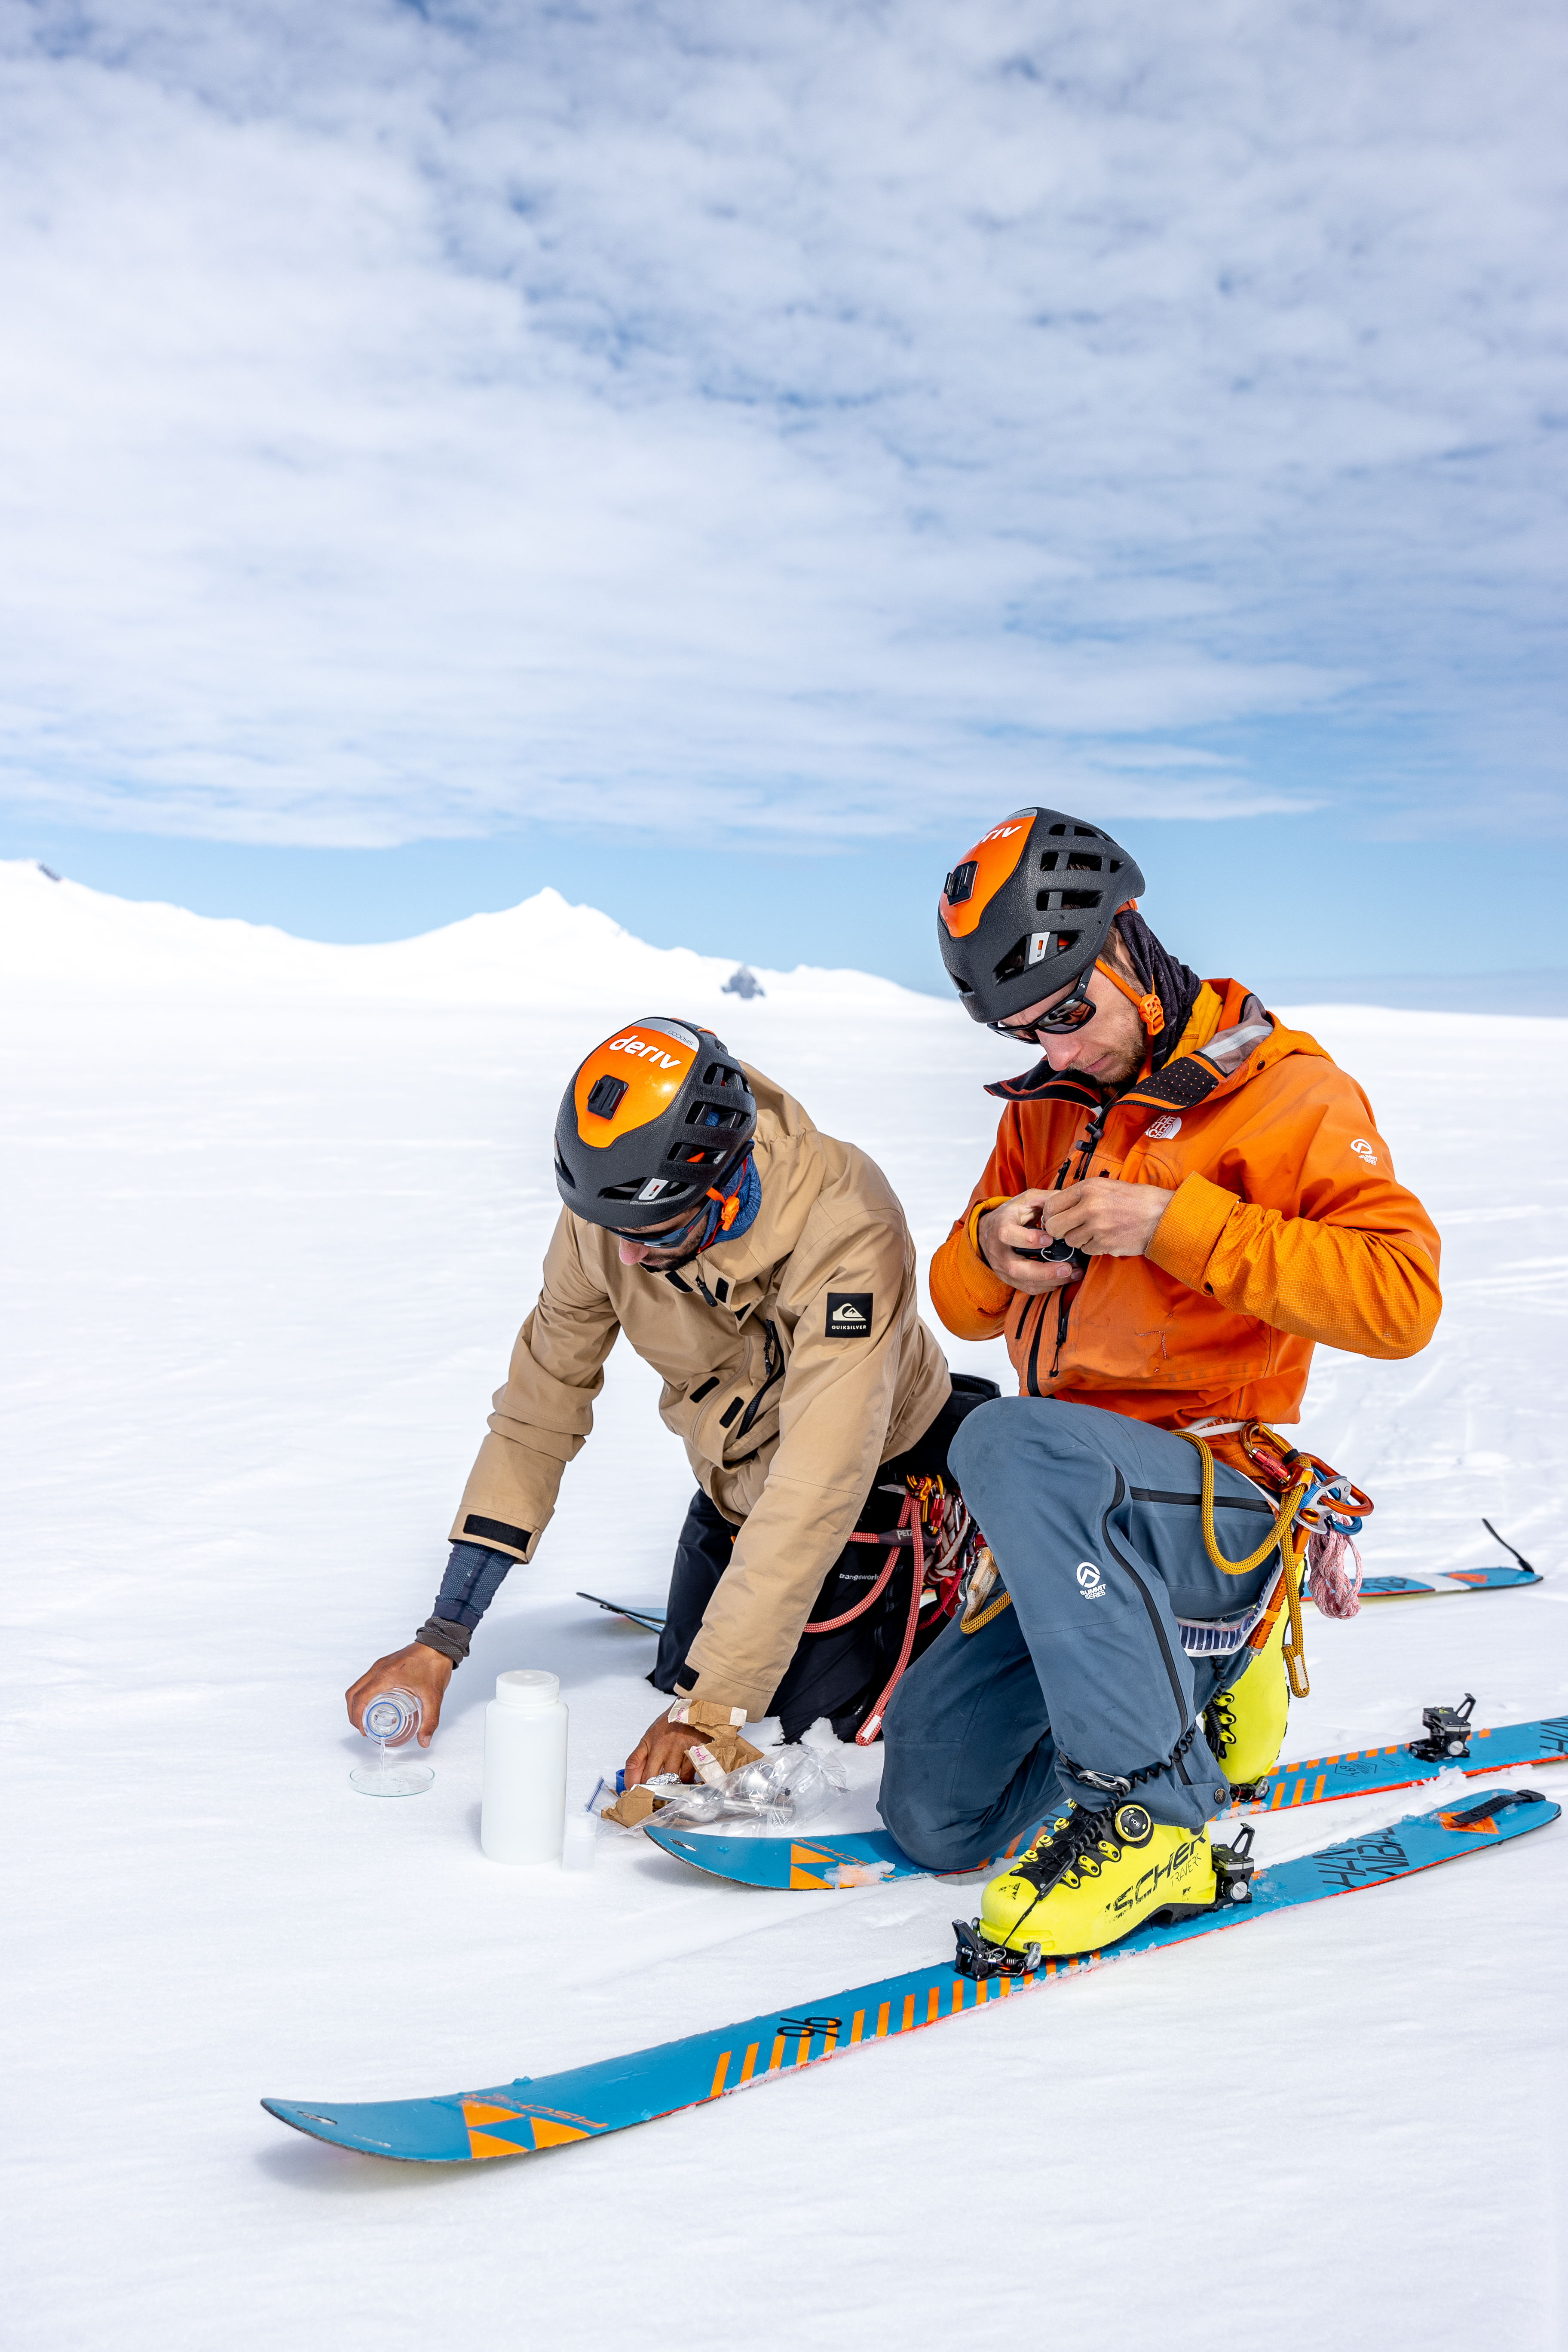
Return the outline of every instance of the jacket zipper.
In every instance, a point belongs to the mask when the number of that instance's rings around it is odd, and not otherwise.
[[[1109,1520],[1127,1492],[1121,1472],[1118,1468],[1113,1500],[1102,1515],[1101,1531],[1106,1549],[1132,1580],[1142,1599],[1160,1647],[1172,1690],[1178,1718],[1178,1739],[1188,1727],[1186,1704],[1164,1630],[1147,1585],[1131,1561],[1121,1552],[1110,1529]],[[1175,1759],[1175,1768],[1184,1784],[1192,1785],[1184,1758]]]
[[[769,1391],[784,1373],[785,1362],[782,1347],[778,1342],[775,1328],[771,1320],[764,1320],[764,1379],[750,1403],[734,1433],[734,1441],[738,1441],[749,1433]],[[776,1366],[773,1361],[775,1347],[778,1350]]]
[[[1103,1133],[1104,1124],[1111,1104],[1108,1101],[1093,1113],[1082,1136],[1063,1160],[1052,1190],[1064,1189],[1074,1151],[1078,1154],[1079,1167],[1074,1181],[1080,1181]],[[1070,1296],[1081,1285],[1071,1283],[1062,1286],[1058,1295],[1056,1338],[1052,1362],[1047,1377],[1054,1381],[1058,1371],[1070,1317]],[[1039,1347],[1045,1322],[1045,1299],[1043,1296],[1026,1375],[1026,1385],[1029,1394],[1040,1396],[1037,1373]]]

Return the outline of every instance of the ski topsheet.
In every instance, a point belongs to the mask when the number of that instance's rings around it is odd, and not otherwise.
[[[1238,1810],[1253,1814],[1415,1787],[1456,1769],[1469,1775],[1543,1765],[1568,1757],[1568,1716],[1484,1729],[1469,1728],[1470,1754],[1424,1759],[1404,1744],[1310,1759],[1279,1767],[1258,1785],[1255,1799]],[[680,1827],[661,1828],[656,1817],[642,1824],[644,1834],[676,1860],[734,1883],[776,1891],[833,1891],[871,1884],[933,1875],[905,1853],[889,1832],[769,1838],[725,1837]],[[1032,1832],[1026,1832],[979,1868],[995,1868],[1023,1848]]]
[[[1258,1874],[1251,1901],[1163,1927],[1147,1925],[1103,1952],[1041,1963],[1031,1975],[975,1980],[946,1963],[923,1967],[633,2053],[541,2077],[445,2096],[366,2103],[261,2101],[278,2119],[318,2139],[356,2151],[408,2162],[460,2163],[529,2153],[600,2136],[689,2107],[870,2042],[914,2031],[1001,1999],[1018,1998],[1085,1971],[1345,1893],[1401,1879],[1465,1854],[1494,1848],[1557,1820],[1561,1808],[1530,1791],[1487,1791],[1463,1810],[1416,1816]]]
[[[1390,1601],[1433,1595],[1512,1590],[1542,1582],[1542,1577],[1532,1569],[1499,1566],[1435,1574],[1426,1580],[1398,1576],[1369,1576],[1363,1580],[1360,1595],[1363,1601]]]
[[[1540,1583],[1543,1579],[1514,1547],[1500,1535],[1491,1522],[1483,1517],[1481,1522],[1488,1533],[1510,1553],[1516,1566],[1497,1565],[1473,1570],[1436,1572],[1426,1578],[1388,1575],[1364,1578],[1360,1589],[1363,1601],[1384,1601],[1468,1592],[1506,1591]]]
[[[611,1615],[619,1617],[645,1632],[658,1633],[662,1631],[665,1622],[665,1612],[656,1609],[642,1609],[627,1604],[619,1604],[579,1590],[576,1596],[584,1599]]]

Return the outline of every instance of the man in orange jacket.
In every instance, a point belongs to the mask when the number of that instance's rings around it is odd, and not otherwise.
[[[888,1712],[881,1811],[905,1849],[936,1869],[972,1867],[1047,1817],[1028,1852],[985,1890],[980,1928],[992,1944],[1066,1953],[1102,1947],[1157,1911],[1205,1908],[1222,1896],[1206,1827],[1236,1782],[1258,1778],[1278,1756],[1288,1706],[1280,1642],[1293,1599],[1279,1547],[1234,1577],[1214,1560],[1253,1555],[1274,1528],[1278,1495],[1253,1476],[1268,1448],[1247,1426],[1297,1419],[1315,1343],[1394,1360],[1424,1347],[1440,1313],[1437,1234],[1416,1199],[1397,1182],[1365,1097],[1311,1037],[1288,1029],[1235,981],[1204,982],[1167,952],[1134,910],[1144,880],[1133,858],[1100,829],[1050,809],[1025,808],[993,827],[948,876],[937,911],[942,959],[973,1018],[1044,1047],[1035,1069],[991,1090],[1006,1103],[986,1171],[931,1265],[931,1297],[944,1324],[965,1339],[1005,1336],[1021,1393],[971,1413],[951,1454],[1000,1579],[909,1673]],[[1202,1503],[1203,1462],[1179,1430],[1204,1436],[1214,1472],[1212,1506]]]

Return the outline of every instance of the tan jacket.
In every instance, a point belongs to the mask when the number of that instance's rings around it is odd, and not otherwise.
[[[857,1521],[879,1465],[908,1448],[938,1415],[951,1391],[945,1359],[918,1313],[915,1254],[900,1204],[878,1166],[855,1147],[820,1133],[794,1098],[748,1066],[760,1112],[754,1152],[763,1197],[752,1226],[671,1276],[621,1264],[615,1236],[563,1210],[546,1254],[542,1294],[519,1337],[451,1535],[530,1559],[552,1513],[562,1472],[587,1438],[605,1360],[620,1331],[664,1379],[660,1416],[683,1439],[694,1475],[718,1508],[742,1530],[689,1655],[693,1696],[762,1715],[790,1662],[822,1583]]]

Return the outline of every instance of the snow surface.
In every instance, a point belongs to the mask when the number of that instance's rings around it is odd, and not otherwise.
[[[483,1704],[502,1667],[553,1667],[572,1707],[572,1796],[580,1803],[651,1716],[650,1641],[573,1598],[576,1588],[657,1602],[689,1481],[643,1368],[621,1350],[537,1567],[514,1572],[455,1684],[428,1797],[377,1805],[353,1792],[342,1687],[426,1613],[458,1494],[556,1211],[546,1139],[564,1073],[616,1017],[670,1009],[700,1016],[886,1166],[928,1251],[968,1192],[994,1122],[981,1083],[1011,1058],[947,1003],[853,973],[763,974],[764,999],[724,997],[719,961],[651,949],[552,894],[398,947],[331,947],[112,898],[0,866],[9,1329],[7,1888],[25,1901],[8,1933],[10,2345],[252,2347],[748,2344],[1005,2347],[1544,2347],[1562,2342],[1564,1827],[1480,1860],[1104,1974],[593,2146],[448,2174],[352,2158],[288,2133],[255,2104],[437,2093],[546,2072],[786,2002],[797,2005],[947,1948],[955,1891],[922,1884],[814,1898],[726,1889],[606,1832],[591,1878],[490,1865],[476,1845]],[[1500,1722],[1568,1706],[1560,1387],[1568,1287],[1568,1024],[1333,1008],[1297,1013],[1365,1084],[1401,1164],[1445,1232],[1447,1312],[1432,1348],[1402,1366],[1320,1353],[1304,1433],[1375,1494],[1371,1569],[1452,1568],[1496,1558],[1483,1510],[1548,1574],[1540,1590],[1370,1609],[1346,1627],[1308,1620],[1314,1696],[1295,1712],[1289,1750],[1315,1754],[1414,1731],[1421,1704],[1476,1690],[1480,1718]],[[1398,1815],[1395,1799],[1265,1824],[1266,1859]],[[876,1757],[860,1758],[843,1822],[869,1822]],[[949,1346],[952,1361],[995,1368],[1001,1350]]]

